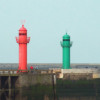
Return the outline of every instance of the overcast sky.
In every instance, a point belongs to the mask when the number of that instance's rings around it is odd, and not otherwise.
[[[60,45],[60,41],[62,40],[62,36],[67,32],[71,37],[71,41],[73,41],[73,45],[71,48],[71,63],[100,63],[100,0],[0,0],[0,63],[18,63],[18,45],[16,42],[15,37],[18,36],[18,31],[21,26],[21,20],[26,20],[25,27],[27,28],[28,32],[28,36],[32,37],[31,38],[30,42],[28,45],[28,63],[61,63],[62,61],[62,48]]]

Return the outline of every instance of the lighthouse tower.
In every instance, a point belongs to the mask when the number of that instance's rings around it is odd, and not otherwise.
[[[18,70],[27,70],[27,43],[29,43],[30,39],[30,37],[27,37],[27,30],[24,26],[23,24],[22,26],[19,30],[19,37],[16,37],[16,41],[19,45],[19,66]],[[21,71],[24,72],[26,71]]]
[[[66,33],[63,37],[63,42],[62,40],[61,44],[63,51],[63,60],[62,69],[70,69],[70,48],[72,45],[72,43],[70,41],[70,36]]]

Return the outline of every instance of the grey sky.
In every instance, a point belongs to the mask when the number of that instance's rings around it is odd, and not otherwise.
[[[73,41],[73,45],[71,48],[71,62],[74,63],[100,63],[100,45],[99,47],[100,39],[100,0],[0,0],[0,38],[1,36],[0,43],[0,63],[13,63],[18,62],[18,45],[16,42],[15,37],[18,36],[18,30],[21,26],[21,20],[26,20],[25,27],[27,28],[28,32],[28,36],[32,37],[31,38],[31,40],[29,44],[28,45],[28,63],[61,63],[62,61],[62,49],[60,45],[60,41],[62,40],[62,36],[66,33],[66,30],[71,37],[71,41]]]

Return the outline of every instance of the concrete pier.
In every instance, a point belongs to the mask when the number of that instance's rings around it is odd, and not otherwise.
[[[27,70],[27,73],[17,73],[17,70],[1,70],[0,73],[0,89],[9,89],[21,87],[27,87],[33,85],[40,84],[45,85],[49,85],[56,84],[56,80],[60,78],[70,80],[80,80],[84,79],[86,80],[90,80],[98,78],[100,78],[100,69],[96,69],[90,68],[92,69],[59,69],[43,70],[38,70],[30,71],[32,70]]]
[[[100,76],[100,70],[98,69],[67,69],[69,70],[63,69],[65,70],[59,69],[53,69],[49,70],[41,70],[29,71],[28,69],[27,73],[17,73],[17,69],[16,71],[10,70],[11,71],[4,70],[0,71],[0,95],[1,100],[2,100],[3,97],[8,98],[12,98],[14,94],[13,95],[13,90],[18,90],[17,92],[18,94],[13,98],[16,98],[20,100],[22,100],[22,98],[25,98],[26,95],[29,96],[27,93],[29,92],[25,92],[26,93],[25,96],[23,96],[24,92],[25,91],[30,90],[30,93],[33,93],[32,96],[37,98],[38,97],[37,95],[39,94],[43,96],[44,98],[44,100],[48,99],[49,100],[58,100],[57,98],[59,98],[59,100],[62,100],[65,98],[67,100],[66,98],[68,98],[74,100],[76,99],[74,98],[79,98],[80,95],[82,96],[83,98],[82,100],[84,100],[84,96],[84,95],[88,95],[89,98],[94,97],[95,97],[95,95],[99,96],[100,94],[100,79],[99,74]],[[44,90],[45,94],[42,94]],[[78,95],[80,93],[82,94]],[[49,97],[53,96],[52,97],[52,98]],[[86,100],[88,100],[87,98]]]

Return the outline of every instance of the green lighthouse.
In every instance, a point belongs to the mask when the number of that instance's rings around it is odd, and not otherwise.
[[[70,65],[70,48],[72,45],[72,43],[70,41],[70,36],[66,33],[63,37],[63,42],[62,40],[61,44],[63,51],[63,62],[62,69],[70,69],[71,68]]]

